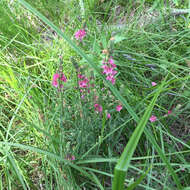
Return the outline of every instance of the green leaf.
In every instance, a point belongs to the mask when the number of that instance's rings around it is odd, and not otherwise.
[[[18,165],[15,161],[15,160],[12,155],[8,154],[8,159],[11,164],[13,167],[17,176],[18,176],[18,178],[21,183],[24,190],[28,190],[27,189],[25,182],[27,180],[24,180],[24,178],[19,167],[18,166]]]
[[[96,175],[92,172],[90,172],[94,180],[100,189],[100,190],[104,190],[104,189]]]

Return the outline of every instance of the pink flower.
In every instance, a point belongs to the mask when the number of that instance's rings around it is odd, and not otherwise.
[[[107,113],[107,119],[110,119],[111,117],[110,113]]]
[[[53,75],[52,85],[55,87],[58,87],[58,83],[59,75],[60,74],[56,73]]]
[[[114,60],[111,58],[110,57],[109,62],[112,66],[114,64]]]
[[[114,61],[111,57],[108,61],[109,63],[112,67],[112,68],[116,68],[116,64],[115,66]]]
[[[111,81],[114,86],[115,83],[115,78],[111,78],[113,79]]]
[[[83,29],[78,30],[75,34],[75,38],[78,40],[82,41],[83,39],[86,35],[86,31]]]
[[[112,71],[112,76],[116,75],[117,73],[117,71],[115,70]]]
[[[80,88],[85,88],[89,87],[89,81],[86,77],[84,80],[78,82]]]
[[[90,83],[88,82],[90,82],[88,78],[84,75],[78,74],[78,78],[82,80],[80,80],[79,79],[78,84],[81,94],[82,92],[81,97],[83,100],[85,97],[85,93],[90,93]]]
[[[67,79],[63,73],[60,79],[62,81],[66,82],[67,80]]]
[[[52,80],[52,84],[54,87],[58,87],[58,81],[56,80]]]
[[[97,104],[94,104],[95,110],[95,111],[99,112],[103,112],[101,111],[103,110],[101,105]]]
[[[78,74],[78,78],[81,79],[85,78],[85,76],[80,74]]]
[[[57,73],[56,72],[53,76],[52,84],[54,87],[58,87],[58,80],[60,80],[66,82],[67,80],[64,74],[63,73],[60,78],[60,75]],[[61,89],[63,86],[64,85],[60,85]]]
[[[120,112],[122,109],[122,105],[117,105],[116,107],[116,111]]]
[[[172,110],[168,110],[168,113],[163,116],[166,117],[172,113]]]
[[[75,156],[72,155],[71,158],[71,160],[75,160]]]
[[[59,74],[57,73],[56,72],[53,76],[53,80],[57,80],[59,78]]]
[[[151,86],[156,86],[158,84],[155,82],[150,83],[153,85]]]
[[[103,70],[103,74],[107,75],[106,76],[106,80],[108,80],[113,84],[115,84],[115,76],[117,73],[118,72],[114,69],[116,69],[116,65],[114,63],[114,59],[113,61],[112,56],[109,60],[108,58],[108,62],[104,62],[106,61],[104,59],[102,63],[103,64],[102,66]]]
[[[79,81],[78,80],[78,84],[80,88],[85,88],[90,87],[89,81],[88,78],[83,75],[79,74],[78,73],[78,78],[80,79],[84,79]]]
[[[150,122],[155,122],[157,119],[157,117],[153,115],[149,118]]]
[[[115,79],[113,75],[108,75],[106,78],[106,80],[110,80],[109,81],[113,83],[111,84],[115,84]]]
[[[103,65],[102,68],[104,69],[103,74],[109,75],[107,74],[112,74],[113,70],[113,68],[106,66],[108,65]]]

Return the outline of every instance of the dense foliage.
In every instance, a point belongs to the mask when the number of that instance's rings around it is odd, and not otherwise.
[[[177,190],[190,188],[190,156],[190,143],[189,139],[190,123],[189,113],[190,109],[190,71],[190,37],[189,2],[180,0],[171,1],[155,0],[134,1],[130,0],[35,0],[31,1],[17,0],[1,0],[0,5],[0,132],[0,189],[56,189],[61,190],[120,189]]]

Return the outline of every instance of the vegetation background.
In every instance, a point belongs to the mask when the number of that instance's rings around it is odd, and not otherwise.
[[[0,169],[0,189],[15,190],[25,189],[70,190],[110,189],[117,190],[124,189],[169,190],[190,189],[190,100],[190,69],[190,0],[139,0],[135,1],[129,0],[14,0],[0,0],[0,7]],[[102,60],[111,55],[117,67],[116,83],[113,85],[107,81],[101,71]],[[86,93],[83,100],[77,85],[78,81],[77,74],[78,69],[89,78],[92,84],[90,93]],[[67,81],[62,89],[52,86],[52,77],[57,72],[63,72],[67,78]],[[77,31],[84,28],[87,34],[82,41],[77,41],[74,36]],[[94,97],[103,108],[101,114],[94,110]],[[122,110],[119,112],[115,109],[117,105],[122,105]],[[148,119],[154,115],[156,119],[153,123]],[[111,114],[111,118],[106,117],[107,112]]]

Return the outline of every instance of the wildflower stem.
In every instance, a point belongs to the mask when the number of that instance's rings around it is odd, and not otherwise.
[[[79,72],[79,68],[78,65],[73,57],[71,57],[71,61],[74,67],[76,72],[75,71],[76,75],[77,85],[77,89],[79,93],[79,97],[80,95],[79,99],[81,107],[81,118],[83,118],[84,112],[83,108],[83,104],[81,100],[81,97],[82,95],[80,91],[79,83],[78,76]],[[83,119],[82,120],[83,122]]]
[[[100,139],[100,145],[103,141],[103,136],[106,125],[105,124],[106,119],[106,115],[107,114],[103,113],[102,122],[101,134]]]
[[[61,105],[60,110],[60,118],[59,123],[60,121],[60,127],[62,130],[62,132],[63,134],[61,134],[60,139],[61,142],[64,142],[64,134],[63,120],[63,116],[64,112],[63,114],[64,106],[63,108],[64,100],[62,87],[61,84],[62,86],[60,79],[59,81],[59,86],[58,90],[60,93],[60,101]],[[59,76],[63,75],[62,74],[62,69],[63,71],[62,66],[62,57],[60,56],[59,71]],[[63,156],[64,154],[65,156],[65,147],[61,146],[60,147],[60,154],[62,158]]]

